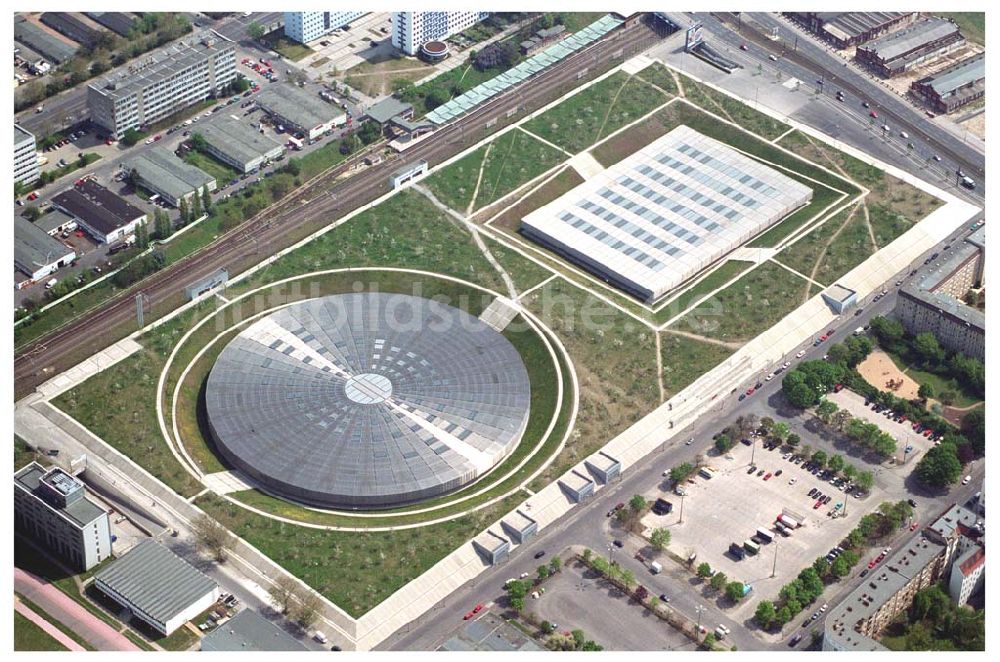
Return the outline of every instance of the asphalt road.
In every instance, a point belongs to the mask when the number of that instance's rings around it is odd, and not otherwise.
[[[736,622],[712,600],[706,599],[691,583],[689,575],[669,561],[661,574],[651,576],[647,566],[633,558],[633,552],[643,546],[638,540],[624,537],[625,547],[621,551],[609,545],[613,539],[623,537],[612,525],[605,514],[617,504],[660,483],[663,471],[684,462],[693,462],[696,456],[709,450],[712,435],[738,416],[749,414],[762,415],[762,404],[780,400],[781,379],[763,380],[774,365],[763,369],[756,379],[763,385],[750,397],[740,401],[737,395],[728,396],[703,414],[694,425],[676,431],[659,451],[647,457],[639,467],[633,468],[616,483],[602,490],[593,498],[571,510],[566,516],[517,549],[504,565],[488,569],[429,610],[425,615],[396,632],[379,646],[379,650],[433,650],[450,635],[470,605],[500,599],[506,579],[527,572],[533,575],[539,562],[533,554],[545,550],[549,557],[575,545],[583,545],[603,554],[613,554],[615,560],[633,571],[640,582],[655,594],[665,593],[672,598],[670,606],[694,621],[701,609],[701,624],[712,628],[723,623],[733,631],[726,640],[743,650],[784,649],[787,645],[786,640],[754,635],[751,622]],[[877,302],[861,301],[862,314],[844,316],[833,324],[835,342],[839,342],[859,326],[867,325],[873,316],[889,314],[895,304],[895,280],[908,278],[908,271],[891,278],[886,284],[888,294]],[[973,471],[975,479],[969,486],[953,488],[949,493],[928,497],[927,508],[933,510],[934,499],[940,506],[939,511],[952,502],[964,502],[975,490],[968,489],[979,484],[983,469],[980,463]],[[806,351],[801,361],[821,359],[826,351],[827,343],[814,347],[810,337],[783,359],[797,364],[794,356],[800,349]],[[848,581],[837,585],[828,601],[831,605],[846,596],[858,582]],[[594,602],[591,610],[616,609],[615,603]],[[946,243],[969,233],[966,226],[951,235]],[[743,392],[756,381],[750,380],[741,386],[738,392]],[[810,646],[806,635],[798,648]],[[906,530],[896,537],[900,540],[911,534]],[[690,446],[683,444],[689,437],[696,440]],[[812,626],[822,629],[822,619]]]
[[[333,185],[336,176],[349,166],[350,162],[341,165],[291,194],[282,201],[224,235],[196,254],[173,264],[55,331],[21,348],[15,358],[15,395],[21,398],[50,376],[67,368],[113,338],[121,337],[130,327],[135,314],[134,294],[140,290],[150,298],[152,308],[146,319],[151,320],[164,314],[183,302],[183,288],[222,267],[236,274],[262,260],[261,246],[266,246],[269,254],[275,252],[388,191],[388,176],[402,161],[411,162],[423,159],[434,165],[482,138],[488,122],[504,117],[509,110],[534,109],[557,97],[564,86],[574,84],[581,73],[607,62],[620,50],[624,58],[648,48],[660,38],[648,25],[641,23],[620,30],[539,74],[531,81],[483,105],[456,122],[438,130],[433,138],[414,145],[400,159],[388,160],[367,170],[364,175]]]
[[[774,14],[766,13],[749,13],[740,22],[730,14],[716,13],[694,13],[691,18],[702,22],[713,44],[719,47],[720,43],[738,53],[741,45],[747,44],[748,52],[769,69],[779,69],[787,76],[798,78],[804,85],[816,87],[832,100],[837,90],[844,91],[847,98],[841,105],[858,119],[863,127],[869,126],[868,110],[861,106],[861,101],[867,101],[879,115],[876,127],[887,124],[898,139],[899,131],[905,131],[915,146],[913,156],[906,148],[906,140],[898,141],[897,153],[886,160],[905,168],[912,168],[915,163],[926,165],[930,156],[936,154],[942,157],[950,180],[954,180],[954,171],[960,168],[980,184],[972,193],[961,188],[956,192],[981,205],[984,197],[986,157],[925,117],[922,111],[851,66],[844,66],[844,61],[796,26]],[[775,29],[781,40],[773,41],[764,35]],[[940,180],[935,177],[927,179],[940,186]],[[778,56],[777,62],[769,60],[768,55]]]

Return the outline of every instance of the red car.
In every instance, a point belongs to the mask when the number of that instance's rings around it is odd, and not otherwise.
[[[472,611],[468,611],[463,618],[463,620],[468,620],[474,617],[475,615],[476,614]]]
[[[154,138],[154,142],[162,139],[162,134],[158,135],[157,134]]]
[[[870,112],[870,117],[871,117],[877,120],[878,116],[877,112],[873,110],[873,111]]]
[[[772,474],[771,472],[767,472],[763,478],[764,481],[768,481],[772,476]]]
[[[868,566],[869,569],[873,569],[878,562],[877,560],[873,558],[869,563]]]
[[[755,389],[752,387],[746,391],[746,395],[751,395],[754,393]]]
[[[918,526],[918,524],[919,523],[915,522],[911,524],[909,528],[910,531],[914,531]]]
[[[844,387],[843,388],[843,384],[836,384],[834,388],[834,392],[837,393],[841,391]]]
[[[477,614],[478,613],[485,607],[482,603],[478,603],[472,611]]]
[[[37,199],[39,197],[37,192],[31,192],[27,197],[28,201],[33,201]]]
[[[932,429],[928,428],[923,432],[923,436],[925,437],[929,437],[932,433]]]
[[[823,501],[824,500],[820,499],[815,502],[813,509],[817,509],[821,507],[823,505]]]

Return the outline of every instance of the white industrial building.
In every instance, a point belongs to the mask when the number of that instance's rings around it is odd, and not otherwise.
[[[110,75],[88,85],[87,102],[93,121],[120,140],[127,129],[135,129],[152,124],[196,103],[219,94],[236,78],[235,42],[227,40],[213,31],[206,30],[181,38],[166,48],[136,58],[134,62]]]
[[[523,234],[579,263],[603,279],[644,300],[656,300],[811,200],[812,189],[727,145],[682,125],[625,159],[523,218]]]
[[[61,268],[70,264],[76,257],[75,250],[51,236],[41,227],[19,216],[14,216],[14,267],[28,278],[19,282],[19,287],[26,287]]]
[[[38,181],[40,174],[35,136],[18,125],[14,123],[14,183],[32,183]]]
[[[489,17],[489,12],[474,11],[456,12],[394,12],[392,16],[392,45],[408,55],[415,55],[423,44],[432,40],[442,40],[453,34],[460,32]]]
[[[128,609],[133,617],[145,623],[154,630],[167,636],[210,607],[219,599],[220,591],[217,583],[154,539],[145,539],[113,563],[97,572],[94,578],[96,588],[123,607]]]
[[[287,37],[301,43],[307,43],[313,41],[329,34],[334,30],[349,24],[353,21],[365,15],[366,11],[343,11],[335,12],[313,11],[306,11],[302,12],[284,12],[284,32]]]

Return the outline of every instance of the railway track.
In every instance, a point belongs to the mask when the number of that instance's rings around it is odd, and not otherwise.
[[[433,137],[413,146],[400,157],[372,166],[361,175],[335,184],[335,180],[352,162],[337,165],[301,186],[297,191],[223,235],[193,255],[188,256],[151,275],[84,314],[18,349],[15,355],[15,398],[26,396],[40,383],[131,331],[135,313],[134,294],[143,292],[153,304],[148,319],[158,318],[182,303],[183,287],[224,267],[236,274],[261,261],[260,247],[265,245],[272,254],[330,223],[332,219],[375,199],[389,190],[388,175],[400,162],[423,159],[433,166],[483,138],[488,123],[503,120],[508,112],[540,107],[563,93],[564,87],[614,59],[620,50],[622,59],[646,49],[662,37],[644,21],[622,28],[539,74],[535,79],[504,94],[436,132]]]

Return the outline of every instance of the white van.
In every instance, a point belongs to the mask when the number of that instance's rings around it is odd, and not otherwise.
[[[321,631],[317,631],[313,636],[314,640],[322,644],[326,644],[328,640],[325,634]]]
[[[46,282],[44,286],[46,290],[50,290],[51,289],[58,283],[58,279],[56,278],[52,278]]]
[[[653,574],[659,574],[662,570],[662,565],[658,562],[653,561],[650,565],[650,569]]]

